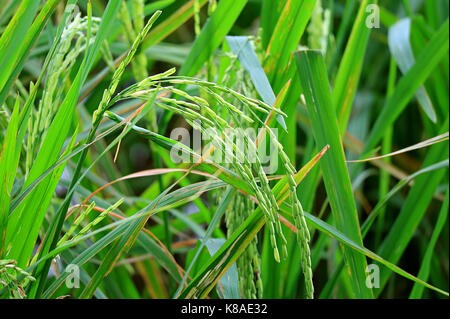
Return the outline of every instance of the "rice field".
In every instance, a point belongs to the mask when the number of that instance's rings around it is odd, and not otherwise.
[[[96,0],[3,0],[0,9],[0,299],[411,299],[448,298],[449,284],[449,1],[443,0]]]

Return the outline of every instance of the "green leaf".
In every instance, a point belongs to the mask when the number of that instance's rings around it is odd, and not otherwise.
[[[23,44],[29,30],[39,6],[39,1],[29,0],[24,0],[19,7],[0,38],[0,65],[2,65],[2,71],[0,75],[0,90],[3,90],[6,83],[17,62],[21,55]]]
[[[369,5],[376,4],[377,1],[364,0],[361,3],[353,28],[337,73],[332,94],[332,100],[335,107],[341,134],[345,134],[352,107],[357,90],[369,39],[372,29],[367,27],[366,21],[371,12],[367,10]]]
[[[286,4],[286,0],[262,0],[261,20],[260,25],[262,32],[262,43],[264,48],[268,48],[267,47],[272,36],[274,30],[282,11]]]
[[[334,238],[338,240],[347,247],[354,250],[356,254],[359,253],[370,258],[375,261],[377,261],[398,274],[423,286],[438,292],[448,297],[448,292],[431,285],[416,277],[405,271],[399,267],[376,254],[364,247],[356,243],[344,234],[337,230],[333,227],[314,216],[309,214],[305,212],[305,216],[310,223],[316,228]]]
[[[264,69],[276,93],[290,79],[286,77],[286,73],[290,64],[290,60],[293,51],[297,49],[300,40],[312,13],[316,0],[287,0],[273,32],[269,45],[267,49],[264,64]]]
[[[324,157],[320,164],[324,181],[337,229],[353,241],[362,246],[362,242],[358,217],[349,177],[346,165],[342,142],[334,109],[325,64],[320,51],[300,51],[295,53],[300,80],[312,125],[313,134],[318,148],[330,144],[330,149]],[[366,276],[365,272],[367,265],[366,258],[348,248],[344,248],[344,253],[354,294],[359,298],[373,298],[372,292],[365,284]]]
[[[3,143],[0,147],[0,179],[2,182],[0,188],[0,259],[2,259],[4,253],[6,236],[6,232],[9,213],[9,209],[11,197],[11,192],[15,178],[15,173],[17,169],[19,158],[15,155],[21,153],[15,152],[18,129],[19,111],[20,106],[19,101],[19,97],[17,97],[15,105],[6,133]]]

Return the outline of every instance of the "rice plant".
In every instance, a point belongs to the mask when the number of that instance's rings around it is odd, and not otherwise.
[[[0,9],[0,299],[104,299],[155,299],[178,298],[243,299],[448,298],[449,282],[448,210],[449,50],[448,0],[401,1],[285,0],[108,0],[8,0]]]

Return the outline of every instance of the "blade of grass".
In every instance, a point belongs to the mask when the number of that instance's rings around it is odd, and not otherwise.
[[[313,132],[317,147],[322,147],[329,144],[331,149],[324,157],[320,166],[323,173],[323,177],[335,222],[338,230],[362,247],[362,242],[357,211],[352,193],[351,185],[345,161],[341,137],[333,106],[326,68],[322,55],[319,51],[300,51],[295,54],[302,89],[304,93],[309,115],[311,119]],[[373,293],[365,284],[366,278],[365,272],[367,265],[366,258],[348,248],[344,248],[343,250],[355,296],[362,298],[373,298]]]
[[[330,75],[335,68],[339,57],[342,51],[344,43],[345,37],[347,33],[350,26],[350,22],[352,22],[351,18],[354,13],[355,9],[356,9],[357,1],[347,1],[345,7],[345,8],[339,28],[336,37],[336,47],[331,60],[328,70]]]
[[[384,265],[388,268],[400,275],[421,285],[428,288],[438,292],[443,295],[448,296],[448,292],[431,285],[416,277],[405,271],[399,267],[376,254],[364,247],[356,243],[344,234],[337,230],[335,228],[312,215],[305,213],[305,215],[310,223],[316,228],[326,233],[332,237],[337,239],[341,243],[353,250],[378,262]]]
[[[298,44],[309,20],[315,4],[316,0],[287,0],[282,13],[276,25],[266,53],[264,64],[264,69],[276,93],[287,81],[284,74],[287,70],[292,52],[297,49]]]
[[[394,58],[392,56],[390,59],[389,71],[386,96],[389,98],[395,88],[395,83],[397,76],[397,66]],[[385,170],[380,170],[379,191],[379,198],[383,197],[387,194],[389,189],[390,177],[389,173]],[[385,135],[382,140],[381,153],[388,153],[392,151],[393,130],[392,126],[387,128]],[[380,213],[380,217],[378,218],[377,225],[375,243],[377,247],[381,241],[382,232],[385,225],[384,221],[384,217],[386,209],[387,208],[383,207]],[[389,164],[391,163],[391,159],[386,157],[385,162]]]
[[[25,0],[21,4],[8,24],[0,39],[0,63],[2,66],[2,71],[0,75],[0,90],[2,90],[17,62],[20,57],[23,42],[32,24],[33,19],[39,7],[39,1]]]
[[[158,0],[160,1],[155,1],[151,3],[145,5],[144,10],[144,14],[146,15],[153,14],[155,11],[164,9],[166,7],[174,3],[176,1],[174,0]]]
[[[415,150],[421,149],[439,143],[446,141],[449,139],[449,132],[440,135],[426,140],[416,144],[402,149],[397,151],[382,155],[369,158],[366,159],[356,160],[347,161],[347,163],[358,163],[377,160],[380,159],[391,157],[408,152]]]
[[[219,281],[217,287],[217,292],[221,299],[240,299],[241,297],[239,286],[239,282],[237,266],[234,263],[229,269],[222,277]],[[225,238],[213,238],[206,241],[206,245],[209,253],[212,257],[225,242]]]
[[[15,47],[16,51],[15,61],[12,65],[12,60],[9,61],[9,65],[14,67],[10,68],[1,73],[7,80],[2,87],[0,83],[0,105],[3,103],[14,81],[22,69],[29,54],[36,42],[50,17],[55,9],[58,2],[57,0],[52,0],[46,2],[24,37],[24,39],[20,39],[20,46],[19,44]],[[62,19],[65,20],[65,14]],[[8,63],[4,64],[1,65],[8,65]],[[14,59],[12,56],[9,57]],[[20,24],[24,21],[18,23]]]
[[[274,29],[277,23],[282,11],[286,4],[286,0],[263,0],[262,3],[261,15],[261,19],[260,26],[262,30],[262,42],[263,48],[267,48],[270,40],[273,34]]]
[[[17,97],[14,109],[9,123],[7,129],[4,141],[0,148],[0,179],[2,182],[0,188],[0,259],[2,259],[4,253],[8,218],[9,214],[9,209],[11,197],[11,192],[13,185],[18,164],[18,157],[16,160],[15,151],[16,146],[15,144],[19,127],[18,126],[20,102],[19,97]]]
[[[14,15],[15,9],[19,4],[21,0],[11,0],[13,1],[9,1],[6,6],[5,6],[0,9],[0,25],[3,25],[7,20],[9,18],[13,15]]]
[[[337,73],[332,94],[332,101],[335,108],[338,119],[339,126],[341,134],[345,133],[350,115],[355,95],[357,90],[368,42],[372,29],[366,25],[366,21],[371,12],[367,10],[369,6],[377,3],[377,1],[365,0],[361,3],[353,28]]]
[[[130,246],[134,243],[141,230],[145,225],[149,216],[143,216],[133,221],[125,230],[123,234],[113,245],[104,258],[88,285],[84,289],[79,296],[80,299],[91,298],[97,288],[103,279],[111,270],[123,251],[124,250],[128,250]],[[158,203],[171,189],[177,182],[163,192],[145,208],[148,211],[152,211]]]

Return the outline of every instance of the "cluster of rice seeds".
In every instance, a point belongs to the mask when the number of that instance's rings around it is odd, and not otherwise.
[[[239,149],[225,132],[232,129],[228,122],[212,110],[207,100],[203,98],[190,95],[186,92],[175,87],[181,85],[190,85],[197,86],[209,96],[208,100],[212,100],[219,106],[217,110],[225,109],[235,122],[243,128],[255,123],[254,119],[264,125],[254,111],[259,111],[267,114],[271,111],[284,115],[284,113],[259,100],[250,98],[245,94],[252,94],[244,83],[242,87],[244,95],[232,89],[210,82],[187,77],[171,76],[176,71],[172,69],[164,73],[149,77],[131,86],[118,94],[113,101],[131,98],[147,99],[153,95],[155,90],[168,91],[173,95],[182,98],[164,97],[159,97],[156,102],[158,106],[179,114],[193,127],[208,135],[212,140],[213,145],[221,146],[228,156],[233,159],[231,165],[239,175],[252,189],[264,214],[270,232],[271,244],[274,250],[274,259],[280,262],[280,254],[278,248],[278,240],[281,240],[283,257],[287,257],[287,242],[282,230],[281,223],[278,217],[279,208],[262,165],[257,156],[251,161]],[[298,241],[301,247],[302,255],[302,265],[304,270],[308,297],[312,297],[313,291],[309,244],[309,234],[303,214],[302,208],[296,194],[296,185],[293,177],[295,170],[270,128],[265,126],[278,148],[288,175],[293,213],[298,231]],[[261,294],[262,286],[258,276],[248,276],[248,274],[259,274],[259,258],[256,247],[256,242],[252,242],[250,247],[240,259],[239,266],[243,292],[247,296],[252,298]],[[251,210],[248,206],[244,209],[236,209],[239,212],[227,216],[229,229],[234,230],[233,224],[238,225],[246,218],[244,210],[248,214]],[[251,148],[250,152],[256,154],[257,147],[254,141],[244,133],[245,144]],[[210,128],[217,129],[217,134],[211,136]],[[243,107],[237,107],[229,101],[234,100]],[[229,153],[227,145],[232,146],[233,151]],[[255,171],[259,181],[259,186],[256,178]]]
[[[131,0],[133,20],[131,19],[129,10],[125,2],[122,3],[121,12],[119,16],[124,27],[128,43],[131,45],[136,36],[137,33],[144,28],[144,7],[145,5],[144,0]],[[135,58],[131,62],[131,67],[135,81],[142,81],[148,77],[148,72],[147,70],[148,66],[146,54],[144,51],[136,54]],[[157,117],[155,109],[151,108],[146,115],[146,117],[152,130],[157,132]]]
[[[274,249],[275,258],[278,262],[280,259],[279,254],[276,248],[277,246],[277,237],[281,239],[282,243],[282,248],[283,258],[287,258],[287,241],[282,231],[281,223],[278,217],[278,212],[279,208],[276,200],[270,187],[269,182],[265,173],[262,165],[257,155],[253,164],[254,171],[255,170],[259,178],[260,186],[262,190],[261,194],[264,199],[258,198],[261,208],[266,211],[266,215],[267,213],[270,218],[271,222],[269,225],[269,229],[271,230],[271,243]],[[256,154],[257,150],[255,143],[244,133],[245,144],[251,147],[250,154]],[[256,185],[253,185],[255,190]],[[261,207],[261,200],[263,204]]]
[[[277,262],[281,261],[277,242],[277,238],[281,238],[282,242],[282,248],[283,256],[287,257],[287,250],[286,246],[287,242],[282,232],[281,225],[278,216],[278,206],[274,196],[270,188],[268,180],[263,170],[262,165],[257,157],[255,157],[255,163],[251,163],[248,158],[225,133],[227,129],[232,129],[226,121],[220,122],[216,120],[216,128],[220,128],[220,132],[223,132],[222,136],[212,136],[212,137],[216,143],[222,143],[223,149],[227,150],[227,145],[232,145],[234,153],[228,155],[233,157],[234,159],[231,164],[242,179],[247,182],[254,192],[258,201],[260,207],[264,213],[270,232],[271,244],[274,250],[274,257]],[[255,147],[252,141],[244,134],[244,137],[246,145],[253,145]],[[254,168],[260,180],[260,188],[253,173]],[[200,127],[197,127],[197,129],[204,130]]]
[[[60,104],[65,87],[64,83],[80,54],[86,50],[86,36],[88,25],[88,21],[86,17],[81,18],[80,13],[74,15],[71,21],[63,31],[54,56],[50,63],[44,88],[42,97],[39,103],[38,110],[33,112],[33,116],[30,116],[28,124],[28,134],[26,158],[26,174],[28,174],[32,161],[39,146],[45,135],[57,110],[57,106]],[[94,36],[98,30],[100,19],[99,18],[92,18],[91,30]]]
[[[286,240],[282,232],[278,217],[278,206],[269,185],[267,178],[257,157],[255,158],[256,162],[252,164],[245,155],[241,153],[232,140],[231,141],[226,133],[221,136],[212,136],[215,143],[219,143],[226,148],[225,144],[232,145],[235,159],[231,164],[242,178],[250,185],[257,197],[259,204],[265,215],[271,234],[271,243],[273,247],[275,259],[280,260],[277,244],[277,237],[282,239],[284,256],[287,256],[286,244]],[[260,298],[262,295],[262,283],[259,276],[260,272],[260,259],[257,248],[257,240],[251,242],[246,250],[239,258],[237,264],[242,293],[247,298]],[[237,193],[234,206],[230,209],[226,215],[228,231],[230,235],[247,218],[254,208],[251,199]],[[208,112],[216,122],[215,127],[219,127],[222,133],[231,128],[225,120],[217,121],[217,117],[213,115],[208,107]],[[246,136],[245,144],[255,148],[248,153],[256,153],[256,147],[253,142]],[[258,187],[256,180],[253,174],[252,169],[258,172],[257,176],[259,177],[262,187]],[[202,127],[195,128],[202,130]],[[195,121],[192,125],[196,126]],[[235,113],[233,117],[237,117]]]
[[[148,21],[142,31],[138,34],[126,56],[122,61],[114,73],[110,84],[108,88],[104,92],[103,96],[98,108],[93,114],[93,126],[94,130],[91,130],[90,134],[95,134],[95,130],[99,124],[102,118],[104,113],[108,108],[115,100],[111,101],[112,96],[115,92],[124,72],[126,67],[130,64],[140,44],[147,34],[153,24],[162,12],[157,11]]]
[[[201,31],[200,16],[200,5],[199,0],[194,0],[194,29],[196,37],[198,37]]]
[[[292,206],[292,213],[297,231],[297,242],[299,243],[301,251],[301,260],[302,268],[304,273],[306,290],[308,298],[312,299],[314,291],[312,276],[311,260],[309,244],[310,238],[309,230],[308,230],[302,206],[297,195],[297,186],[293,176],[296,174],[296,169],[291,163],[283,147],[279,142],[277,138],[269,126],[268,126],[256,116],[251,108],[248,108],[248,112],[251,113],[264,128],[273,142],[277,147],[278,151],[287,174],[287,178],[289,189],[289,195]],[[278,224],[280,228],[279,232],[281,233],[281,225],[278,220],[277,226]],[[253,141],[249,140],[249,145],[251,145]]]
[[[322,1],[318,0],[315,4],[313,11],[312,11],[310,23],[307,29],[308,37],[308,44],[311,49],[321,50],[324,55],[326,55],[328,43],[333,45],[334,41],[333,37],[329,36],[331,13],[329,9],[324,9],[322,5]]]
[[[241,293],[244,298],[251,299],[262,298],[263,287],[261,278],[260,277],[260,258],[257,246],[257,239],[255,238],[248,246],[236,262],[240,285]],[[228,233],[228,237],[246,220],[254,209],[254,204],[251,199],[241,194],[237,193],[232,204],[227,211],[225,215],[226,222]]]
[[[238,60],[238,56],[233,53],[234,52],[228,51],[230,52],[223,52],[222,54],[229,60],[229,64],[223,73],[223,75],[220,79],[219,76],[216,81],[218,84],[226,87],[230,87],[234,83],[231,81],[233,75],[236,71],[236,64]]]
[[[208,9],[208,15],[212,15],[216,9],[217,7],[217,0],[209,0]]]
[[[257,240],[255,237],[241,255],[236,262],[239,280],[241,295],[245,298],[253,299],[262,297],[263,288],[262,281],[260,277],[260,256],[257,247]],[[234,124],[240,127],[248,125],[252,122],[247,116],[244,118],[236,116],[236,112],[228,112],[227,106],[230,100],[226,101],[220,96],[207,87],[202,90],[206,99],[190,96],[185,92],[171,87],[165,88],[175,94],[202,107],[202,114],[206,115],[208,114],[213,118],[221,122],[218,126],[208,120],[208,124],[221,127],[221,133],[228,126],[223,120],[211,111],[207,101],[217,101],[216,110],[217,114],[228,114],[234,119]],[[246,220],[254,209],[254,203],[250,198],[238,193],[235,196],[225,214],[225,218],[228,232],[228,237]],[[190,103],[178,102],[179,105],[193,108],[198,111],[198,107],[193,107]],[[247,179],[253,175],[248,169],[248,165],[243,165],[244,169],[247,173]],[[216,136],[214,143],[222,143],[220,136]],[[233,151],[237,150],[233,144]],[[238,155],[237,157],[243,157],[243,154]],[[242,163],[238,159],[236,163]],[[243,169],[237,169],[238,173]],[[160,100],[169,100],[164,98]],[[234,111],[234,104],[232,106]]]
[[[218,129],[218,134],[210,137],[214,145],[219,145],[226,151],[231,144],[233,151],[225,154],[234,160],[231,164],[240,177],[247,182],[252,189],[265,216],[270,233],[271,243],[274,250],[274,259],[280,262],[280,254],[278,248],[278,240],[281,240],[283,257],[287,257],[287,242],[282,230],[281,223],[278,217],[279,208],[270,186],[262,165],[257,156],[252,161],[244,154],[238,148],[225,132],[232,129],[228,122],[212,110],[206,99],[190,95],[185,91],[175,88],[176,85],[192,85],[197,86],[203,90],[221,107],[226,109],[235,122],[243,127],[255,123],[254,119],[265,127],[277,146],[287,172],[291,202],[293,207],[293,214],[298,233],[297,239],[301,247],[302,255],[302,264],[304,271],[308,297],[312,297],[313,291],[309,243],[309,232],[304,218],[302,206],[296,195],[296,184],[293,177],[296,171],[290,162],[282,147],[269,127],[264,124],[255,113],[256,110],[267,114],[271,111],[284,115],[281,111],[272,107],[261,101],[247,97],[247,96],[229,88],[210,82],[187,77],[171,76],[176,71],[172,69],[164,73],[149,77],[121,92],[115,99],[135,98],[148,99],[162,83],[174,86],[165,86],[160,90],[166,90],[183,99],[160,97],[157,102],[158,106],[174,112],[184,117],[189,124],[203,133],[210,135],[210,128]],[[252,139],[244,133],[245,144],[251,148],[250,152],[256,154],[257,147]],[[234,99],[242,105],[242,110],[229,102],[229,98],[225,99],[222,94]],[[252,94],[243,84],[244,93]],[[259,186],[256,178],[254,173],[255,171],[259,181]],[[199,120],[203,125],[197,125]]]
[[[35,281],[35,278],[30,274],[16,265],[16,261],[8,259],[9,260],[0,260],[0,289],[7,288],[9,293],[12,298],[18,298],[22,299],[26,296],[24,288],[31,281]],[[19,275],[23,277],[23,279],[19,281],[18,279]]]
[[[261,271],[260,267],[261,261],[260,255],[257,246],[257,237],[255,237],[248,246],[236,262],[238,271],[242,294],[246,298],[253,299],[257,298],[260,299],[263,295],[263,285],[260,275]],[[237,201],[236,207],[228,212],[231,217],[236,219],[239,226],[247,219],[254,210],[254,203],[251,198],[238,193],[235,196],[239,197]],[[255,96],[256,94],[255,88],[249,79],[248,73],[242,68],[237,68],[235,78],[236,76],[236,83],[239,83],[237,90],[242,92],[247,96]],[[256,148],[252,145],[252,149],[249,154],[257,155]],[[246,112],[246,108],[244,106],[240,111]],[[245,115],[250,116],[254,114],[247,112]],[[255,170],[260,171],[256,165]],[[235,66],[234,62],[229,66]],[[237,60],[237,55],[233,57]]]
[[[143,100],[147,100],[151,99],[157,90],[161,91],[173,89],[173,87],[160,87],[154,84],[161,79],[169,76],[175,73],[177,69],[173,68],[165,72],[158,74],[150,76],[139,82],[131,85],[120,92],[112,99],[110,104],[116,103],[122,100],[133,98],[137,98]]]
[[[78,239],[84,235],[91,229],[96,225],[106,218],[110,212],[117,209],[123,202],[125,200],[122,198],[119,200],[114,204],[109,207],[105,210],[100,213],[96,218],[81,229],[78,234],[73,237],[72,240],[74,240]],[[78,224],[82,223],[80,221]]]
[[[126,4],[124,1],[122,4],[119,16],[119,18],[122,23],[124,29],[128,44],[131,45],[139,32],[144,29],[144,0],[131,0],[133,20]],[[148,76],[147,67],[147,59],[145,55],[145,52],[141,52],[131,61],[131,65],[134,78],[138,81],[144,80]]]
[[[271,235],[271,243],[274,250],[274,257],[276,261],[280,262],[280,254],[278,249],[277,238],[281,239],[283,257],[287,257],[287,242],[282,230],[281,224],[278,215],[278,206],[261,163],[256,155],[251,163],[248,158],[235,144],[225,132],[233,129],[228,122],[212,110],[208,102],[202,98],[191,96],[187,92],[166,85],[162,90],[168,90],[186,100],[163,97],[159,97],[156,104],[161,107],[181,115],[192,126],[207,135],[211,135],[211,129],[216,129],[218,134],[210,136],[214,145],[220,145],[228,157],[232,159],[231,164],[240,177],[247,182],[254,192],[266,219]],[[237,124],[247,123],[241,127],[246,127],[255,122],[252,118],[258,118],[253,111],[257,110],[267,114],[272,111],[285,116],[283,112],[259,100],[250,98],[229,88],[210,82],[188,77],[174,76],[161,74],[147,78],[123,91],[116,96],[113,101],[116,101],[130,97],[143,99],[147,99],[151,93],[162,84],[177,85],[194,85],[207,92],[213,101],[227,110]],[[250,117],[233,104],[227,101],[222,95],[233,98],[242,105],[244,109],[250,110],[254,116]],[[253,140],[244,134],[245,144],[256,151],[256,146]],[[259,179],[260,187],[253,173],[254,171]],[[166,74],[172,74],[174,70],[168,70]],[[230,145],[233,149],[233,152],[228,151]],[[202,122],[200,126],[197,121]]]
[[[183,116],[188,123],[205,134],[210,133],[209,128],[217,129],[219,134],[210,137],[216,145],[221,145],[228,157],[233,159],[231,164],[242,179],[246,181],[254,192],[261,208],[264,213],[271,235],[271,243],[274,250],[274,257],[276,261],[280,261],[280,254],[278,249],[277,238],[281,239],[283,256],[287,256],[287,242],[282,232],[281,224],[278,217],[278,206],[269,184],[262,165],[257,156],[251,161],[235,144],[225,132],[232,129],[228,122],[216,114],[209,106],[206,100],[194,97],[170,87],[168,89],[192,102],[181,101],[176,99],[160,98],[158,105]],[[196,85],[206,91],[218,104],[227,109],[229,113],[237,123],[247,122],[247,126],[255,122],[236,106],[226,101],[220,94],[227,94],[249,107],[268,114],[272,110],[278,113],[284,114],[263,102],[248,97],[229,88],[222,87],[214,83],[183,77],[169,77],[154,82],[152,86],[162,83]],[[256,144],[244,133],[244,143],[256,151]],[[135,96],[138,89],[148,90],[147,83],[140,83],[142,85],[127,93]],[[229,145],[233,147],[233,152],[227,152]],[[253,172],[255,172],[259,180],[259,186]],[[196,124],[197,119],[201,121],[202,125]]]
[[[78,239],[84,235],[96,225],[106,218],[110,212],[117,209],[123,202],[124,200],[123,198],[117,201],[117,202],[101,212],[101,213],[90,222],[85,225],[75,236],[73,236],[71,240],[75,240]],[[75,220],[71,226],[69,230],[64,236],[58,243],[58,246],[64,245],[68,240],[68,239],[74,232],[78,228],[79,228],[82,223],[95,206],[95,202],[92,202]]]
[[[312,275],[311,259],[309,243],[310,241],[310,234],[307,225],[302,206],[297,195],[297,185],[294,179],[296,172],[287,155],[284,151],[283,146],[278,141],[269,126],[265,126],[267,132],[268,132],[274,143],[277,147],[282,161],[287,173],[287,178],[289,189],[289,195],[292,207],[292,213],[295,225],[297,229],[297,242],[299,243],[301,251],[301,264],[305,279],[305,283],[307,298],[312,299],[313,297],[314,289]]]
[[[280,110],[271,106],[264,102],[259,100],[248,97],[230,88],[222,86],[212,82],[204,81],[189,77],[181,76],[168,76],[170,77],[160,79],[151,83],[145,83],[155,86],[159,83],[169,83],[173,85],[190,85],[197,86],[210,92],[218,99],[218,102],[222,103],[232,111],[237,112],[240,116],[245,115],[232,104],[228,102],[231,99],[227,98],[226,101],[222,96],[222,94],[232,98],[246,106],[267,114],[271,111],[281,115],[286,116],[286,114]],[[249,122],[253,122],[252,118]]]
[[[67,240],[81,224],[85,219],[88,214],[92,211],[95,206],[95,202],[92,202],[86,209],[82,210],[80,214],[74,221],[69,229],[59,241],[57,245],[58,246],[60,246],[64,244]]]

